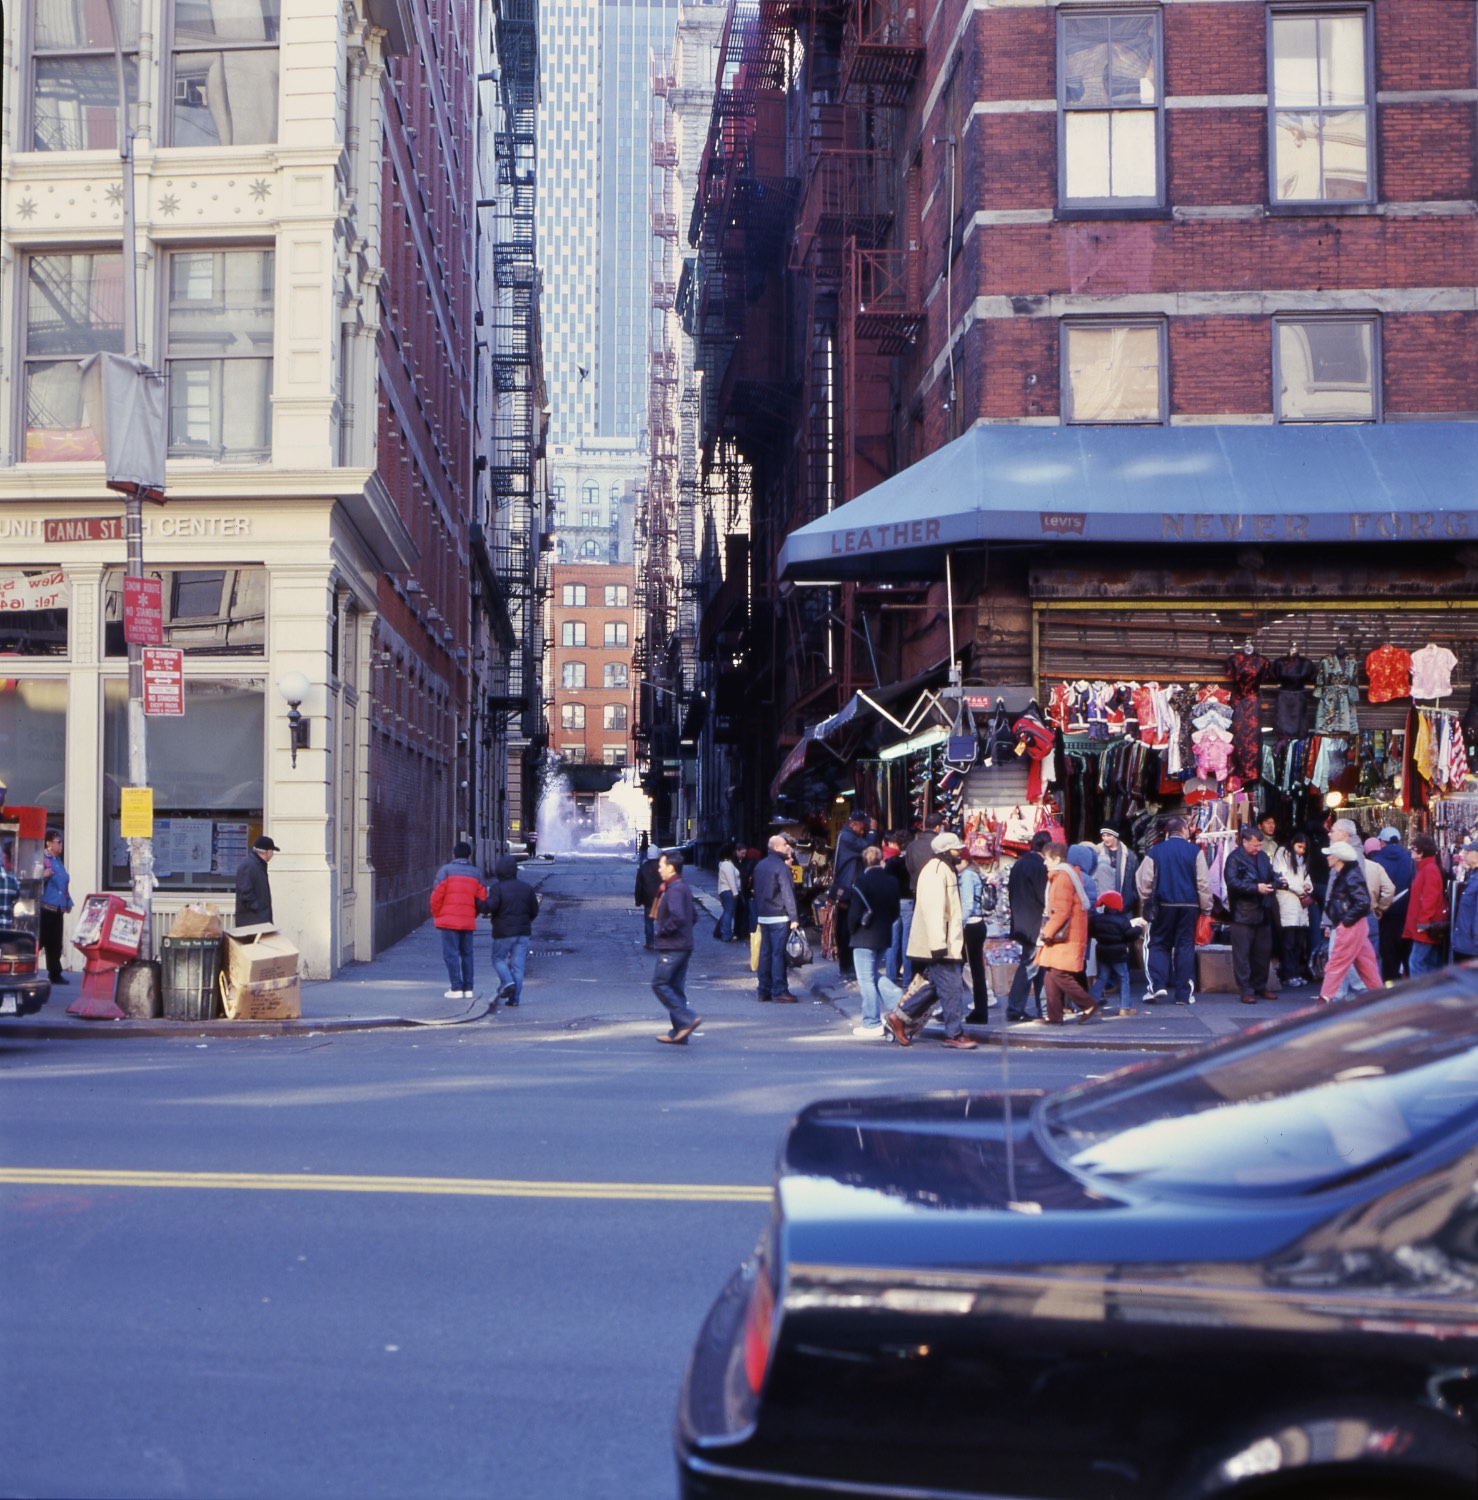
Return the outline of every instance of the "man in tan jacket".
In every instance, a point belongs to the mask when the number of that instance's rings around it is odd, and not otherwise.
[[[916,881],[914,909],[907,942],[906,955],[924,966],[897,1006],[884,1019],[896,1042],[910,1046],[937,1002],[941,1007],[945,1031],[944,1045],[959,1050],[972,1050],[978,1045],[964,1034],[963,970],[964,952],[963,912],[959,894],[958,868],[965,846],[957,836],[943,831],[932,840],[933,856],[921,867]]]

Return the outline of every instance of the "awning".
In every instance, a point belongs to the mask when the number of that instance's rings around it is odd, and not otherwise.
[[[944,550],[989,542],[1086,544],[1440,542],[1478,538],[1478,422],[1438,423],[1163,426],[981,426],[787,537],[779,559],[781,576],[813,580],[929,576],[938,572]]]

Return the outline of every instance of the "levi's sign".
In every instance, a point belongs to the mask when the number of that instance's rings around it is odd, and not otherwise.
[[[123,521],[122,517],[79,517],[64,519],[47,519],[44,524],[44,539],[47,544],[90,541],[120,541],[124,539]]]

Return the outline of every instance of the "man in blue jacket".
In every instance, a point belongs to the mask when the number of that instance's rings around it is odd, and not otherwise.
[[[854,809],[837,838],[835,853],[835,870],[832,892],[837,914],[832,930],[835,937],[839,975],[844,979],[856,979],[847,915],[852,889],[862,872],[862,856],[864,849],[879,844],[879,837],[872,819],[860,810]]]
[[[1410,942],[1402,936],[1408,911],[1411,886],[1415,871],[1412,854],[1401,845],[1399,830],[1388,825],[1379,831],[1380,848],[1372,857],[1389,874],[1397,895],[1384,914],[1378,917],[1379,952],[1378,956],[1384,981],[1394,981],[1400,978],[1409,958]]]
[[[683,1046],[702,1021],[687,1003],[685,980],[692,954],[696,911],[690,889],[682,878],[684,862],[680,852],[663,853],[658,861],[662,884],[657,901],[654,942],[658,957],[651,988],[669,1013],[670,1030],[657,1036],[659,1042]]]
[[[1170,818],[1165,825],[1166,838],[1151,848],[1141,864],[1135,881],[1149,925],[1147,1005],[1173,999],[1176,1004],[1194,1003],[1195,928],[1198,915],[1212,911],[1209,873],[1204,854],[1192,841],[1184,819]]]

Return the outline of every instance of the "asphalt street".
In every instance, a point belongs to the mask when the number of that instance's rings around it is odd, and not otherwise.
[[[708,1304],[763,1226],[773,1156],[788,1117],[815,1097],[998,1084],[1004,1062],[998,1048],[966,1055],[856,1041],[844,1010],[824,995],[792,1008],[755,1005],[743,946],[700,941],[691,988],[707,1023],[686,1049],[662,1048],[627,862],[567,860],[536,871],[545,899],[523,1008],[459,1027],[279,1035],[205,1028],[103,1045],[0,1031],[0,1211],[9,1286],[0,1321],[8,1395],[0,1421],[0,1484],[7,1494],[46,1496],[469,1496],[633,1500],[674,1494],[670,1421],[686,1355]],[[1050,1086],[1134,1060],[1083,1047],[1009,1053],[1012,1083]]]

